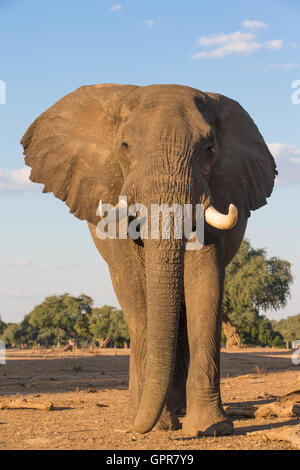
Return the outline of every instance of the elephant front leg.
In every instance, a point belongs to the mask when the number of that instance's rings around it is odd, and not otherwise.
[[[187,383],[187,414],[183,424],[183,431],[190,436],[204,435],[224,435],[233,433],[232,422],[223,409],[221,404],[220,387],[220,365],[221,319],[221,306],[223,291],[224,274],[221,259],[217,247],[213,247],[203,252],[187,252],[185,266],[185,295],[187,314],[188,337],[190,352],[190,364]]]
[[[130,336],[130,349],[129,380],[130,402],[129,410],[132,422],[134,422],[139,405],[143,389],[145,365],[147,349],[147,327],[144,279],[142,268],[138,269],[137,264],[136,257],[130,256],[124,242],[122,245],[123,249],[118,251],[115,256],[120,260],[120,265],[110,266],[110,272],[113,285],[115,292],[128,324]],[[127,269],[121,269],[122,264]]]

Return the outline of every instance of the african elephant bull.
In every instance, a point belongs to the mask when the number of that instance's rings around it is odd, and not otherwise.
[[[87,221],[96,246],[108,265],[116,295],[127,319],[131,338],[130,381],[131,406],[135,430],[142,433],[150,431],[156,423],[163,429],[176,429],[180,425],[175,411],[187,409],[182,428],[186,434],[230,434],[233,430],[232,422],[222,408],[220,393],[220,357],[221,307],[225,267],[237,251],[242,240],[250,212],[264,205],[272,190],[276,172],[274,160],[256,126],[245,110],[236,102],[221,95],[201,92],[185,86],[167,85],[136,86],[103,84],[83,87],[64,97],[35,120],[22,139],[26,164],[31,167],[31,181],[44,184],[43,192],[51,192],[67,204],[74,216]],[[96,213],[100,200],[117,205],[119,195],[126,196],[129,204],[142,203],[148,208],[153,204],[203,204],[205,211],[204,244],[200,250],[186,251],[186,238],[130,239],[99,239],[95,230],[100,218]]]

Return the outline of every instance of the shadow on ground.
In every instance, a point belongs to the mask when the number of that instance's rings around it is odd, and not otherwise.
[[[129,353],[104,352],[106,354],[90,354],[78,352],[65,355],[60,355],[55,352],[32,352],[25,350],[17,353],[9,350],[7,356],[7,365],[0,365],[0,395],[50,393],[60,393],[83,390],[97,391],[103,389],[124,389],[128,388]],[[300,368],[292,365],[290,351],[283,352],[246,350],[247,354],[243,351],[221,352],[221,374],[222,378],[243,376],[247,374],[266,374],[270,372],[278,372],[290,370],[300,370]]]
[[[6,365],[0,366],[0,395],[14,395],[18,393],[25,394],[52,393],[66,393],[72,391],[89,390],[91,393],[100,389],[127,389],[128,383],[129,355],[123,355],[118,356],[112,355],[108,355],[82,356],[78,354],[71,355],[67,357],[56,357],[50,354],[46,357],[42,355],[29,358],[21,355],[16,359],[12,359],[8,356]]]
[[[231,351],[229,352],[222,350],[221,355],[221,378],[241,376],[247,374],[264,373],[273,372],[273,373],[290,370],[297,371],[295,370],[300,370],[300,366],[294,366],[291,359],[291,351],[285,351],[275,352],[271,350],[267,351],[262,351],[256,352],[255,349],[252,351],[248,349],[246,355],[245,352]]]

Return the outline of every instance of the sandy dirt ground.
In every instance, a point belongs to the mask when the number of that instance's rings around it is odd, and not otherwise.
[[[53,403],[53,411],[26,409],[0,409],[0,449],[101,449],[116,450],[121,449],[136,450],[140,449],[157,450],[232,449],[280,450],[294,449],[293,445],[285,441],[270,440],[267,436],[268,429],[276,431],[288,426],[292,429],[299,428],[300,418],[281,419],[277,418],[251,419],[234,419],[235,432],[233,436],[188,438],[180,431],[165,431],[155,430],[145,435],[139,435],[133,432],[129,418],[128,368],[129,364],[129,351],[108,349],[100,351],[63,352],[48,350],[7,350],[7,365],[0,365],[0,400],[24,398],[33,403]],[[281,350],[256,348],[236,351],[223,350],[221,355],[222,369],[221,389],[224,406],[240,403],[254,405],[268,403],[276,397],[300,389],[300,366],[293,366],[291,360],[291,352]]]

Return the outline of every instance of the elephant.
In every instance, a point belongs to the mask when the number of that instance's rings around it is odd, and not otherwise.
[[[152,85],[144,86],[109,84],[97,84],[81,87],[64,97],[39,116],[27,130],[21,141],[24,148],[25,162],[31,169],[30,180],[44,185],[43,192],[51,192],[65,203],[76,217],[86,221],[97,249],[107,264],[116,296],[127,320],[130,334],[130,354],[129,377],[130,407],[134,431],[145,434],[155,427],[164,430],[181,428],[179,417],[184,415],[182,429],[186,436],[224,435],[233,433],[233,424],[222,405],[220,387],[221,309],[225,268],[235,255],[243,238],[250,212],[265,205],[272,192],[277,171],[273,157],[253,120],[238,102],[220,94],[205,92],[183,85]],[[204,240],[199,250],[186,250],[187,237],[164,239],[159,232],[157,239],[110,238],[102,239],[97,236],[97,226],[103,216],[99,201],[112,204],[117,218],[120,212],[119,195],[126,196],[128,204],[143,203],[148,209],[153,204],[203,205],[205,213]]]

